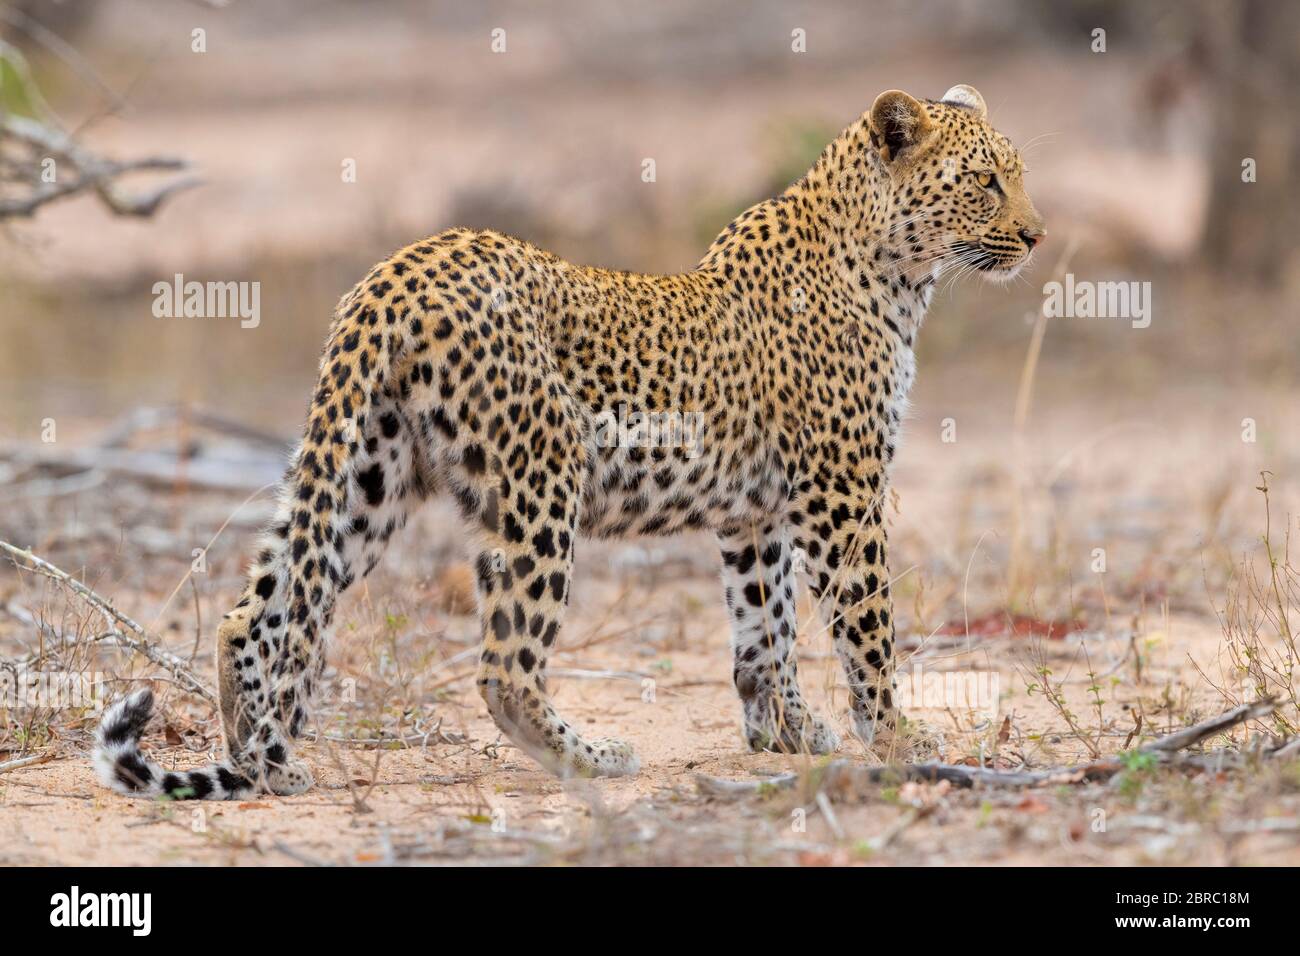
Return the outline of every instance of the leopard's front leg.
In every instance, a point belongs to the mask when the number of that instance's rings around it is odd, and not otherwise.
[[[806,558],[811,586],[831,624],[834,645],[849,684],[851,718],[858,737],[878,753],[889,755],[900,718],[896,698],[894,621],[886,553],[886,533],[881,496],[864,483],[858,488],[835,490],[833,483],[826,483],[827,491],[813,489],[800,498],[790,520],[796,525],[795,544]]]
[[[799,689],[796,656],[796,582],[788,530],[783,522],[760,525],[747,524],[720,532],[724,596],[730,619],[734,684],[741,699],[744,738],[751,749],[798,753],[831,753],[838,745],[838,734],[810,712]]]

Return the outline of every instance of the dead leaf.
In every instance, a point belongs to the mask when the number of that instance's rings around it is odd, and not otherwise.
[[[1037,813],[1047,812],[1050,808],[1046,803],[1034,795],[1030,794],[1023,797],[1020,802],[1016,805],[1016,809],[1022,812]]]
[[[1134,713],[1135,726],[1128,734],[1121,749],[1127,750],[1131,742],[1141,731],[1143,720],[1142,714],[1139,711]]]
[[[829,852],[809,851],[804,851],[798,854],[798,861],[801,866],[812,867],[840,867],[848,865],[852,862],[852,857],[844,850],[834,850]]]
[[[1029,615],[1013,613],[1008,611],[995,611],[971,619],[951,621],[938,629],[937,633],[947,635],[986,637],[1012,636],[1019,637],[1041,637],[1060,640],[1069,634],[1083,629],[1086,623],[1081,619],[1043,619]]]

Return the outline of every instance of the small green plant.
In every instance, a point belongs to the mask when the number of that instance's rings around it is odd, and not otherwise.
[[[158,803],[163,804],[167,804],[176,801],[180,801],[192,799],[196,797],[197,793],[193,787],[182,787],[164,794],[160,794],[155,798]]]
[[[1101,752],[1097,744],[1090,735],[1086,733],[1080,725],[1077,716],[1069,707],[1062,690],[1063,685],[1059,682],[1052,684],[1052,669],[1047,666],[1042,656],[1043,652],[1040,646],[1037,651],[1038,659],[1035,663],[1035,675],[1040,679],[1036,682],[1027,682],[1027,692],[1031,697],[1036,693],[1040,694],[1066,723],[1073,735],[1085,745],[1093,759],[1100,758]],[[1092,686],[1097,688],[1098,693],[1094,697],[1094,702],[1100,716],[1101,701],[1095,676],[1090,674]]]
[[[1141,793],[1159,762],[1154,754],[1137,750],[1120,752],[1119,759],[1125,768],[1118,779],[1118,789],[1121,795],[1129,800],[1135,800]]]
[[[1127,771],[1138,772],[1151,771],[1158,763],[1158,759],[1154,754],[1139,750],[1131,750],[1119,753],[1119,759]]]

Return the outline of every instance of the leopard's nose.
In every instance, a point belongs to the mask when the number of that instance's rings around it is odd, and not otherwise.
[[[1045,238],[1045,231],[1041,228],[1024,228],[1019,231],[1019,237],[1024,241],[1028,248],[1032,249]]]

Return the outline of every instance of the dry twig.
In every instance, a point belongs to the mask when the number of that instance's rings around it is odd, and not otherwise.
[[[47,762],[54,759],[55,755],[49,752],[44,752],[0,763],[0,774],[23,767]]]
[[[931,762],[866,768],[842,759],[813,770],[806,781],[817,790],[856,792],[875,785],[908,781],[935,782],[946,780],[958,787],[969,788],[976,786],[1015,788],[1106,780],[1125,769],[1126,765],[1118,756],[1082,764],[1036,771],[997,771],[984,768]],[[1278,704],[1276,699],[1270,698],[1238,707],[1219,716],[1157,739],[1137,748],[1137,752],[1170,760],[1174,754],[1241,723],[1269,715]],[[697,790],[706,797],[734,798],[795,788],[805,777],[799,773],[791,772],[759,781],[738,781],[696,774]],[[1288,756],[1294,752],[1294,741],[1280,744],[1264,752],[1263,756],[1270,759]],[[1189,756],[1178,763],[1208,770],[1213,766],[1204,758],[1218,756],[1212,755]]]
[[[0,549],[9,554],[18,567],[38,572],[66,586],[99,612],[105,620],[109,629],[96,640],[112,638],[118,644],[129,648],[165,670],[186,690],[217,706],[217,697],[190,669],[183,660],[150,638],[142,626],[112,606],[111,602],[66,572],[45,561],[28,550],[20,549],[7,542],[0,541]]]

